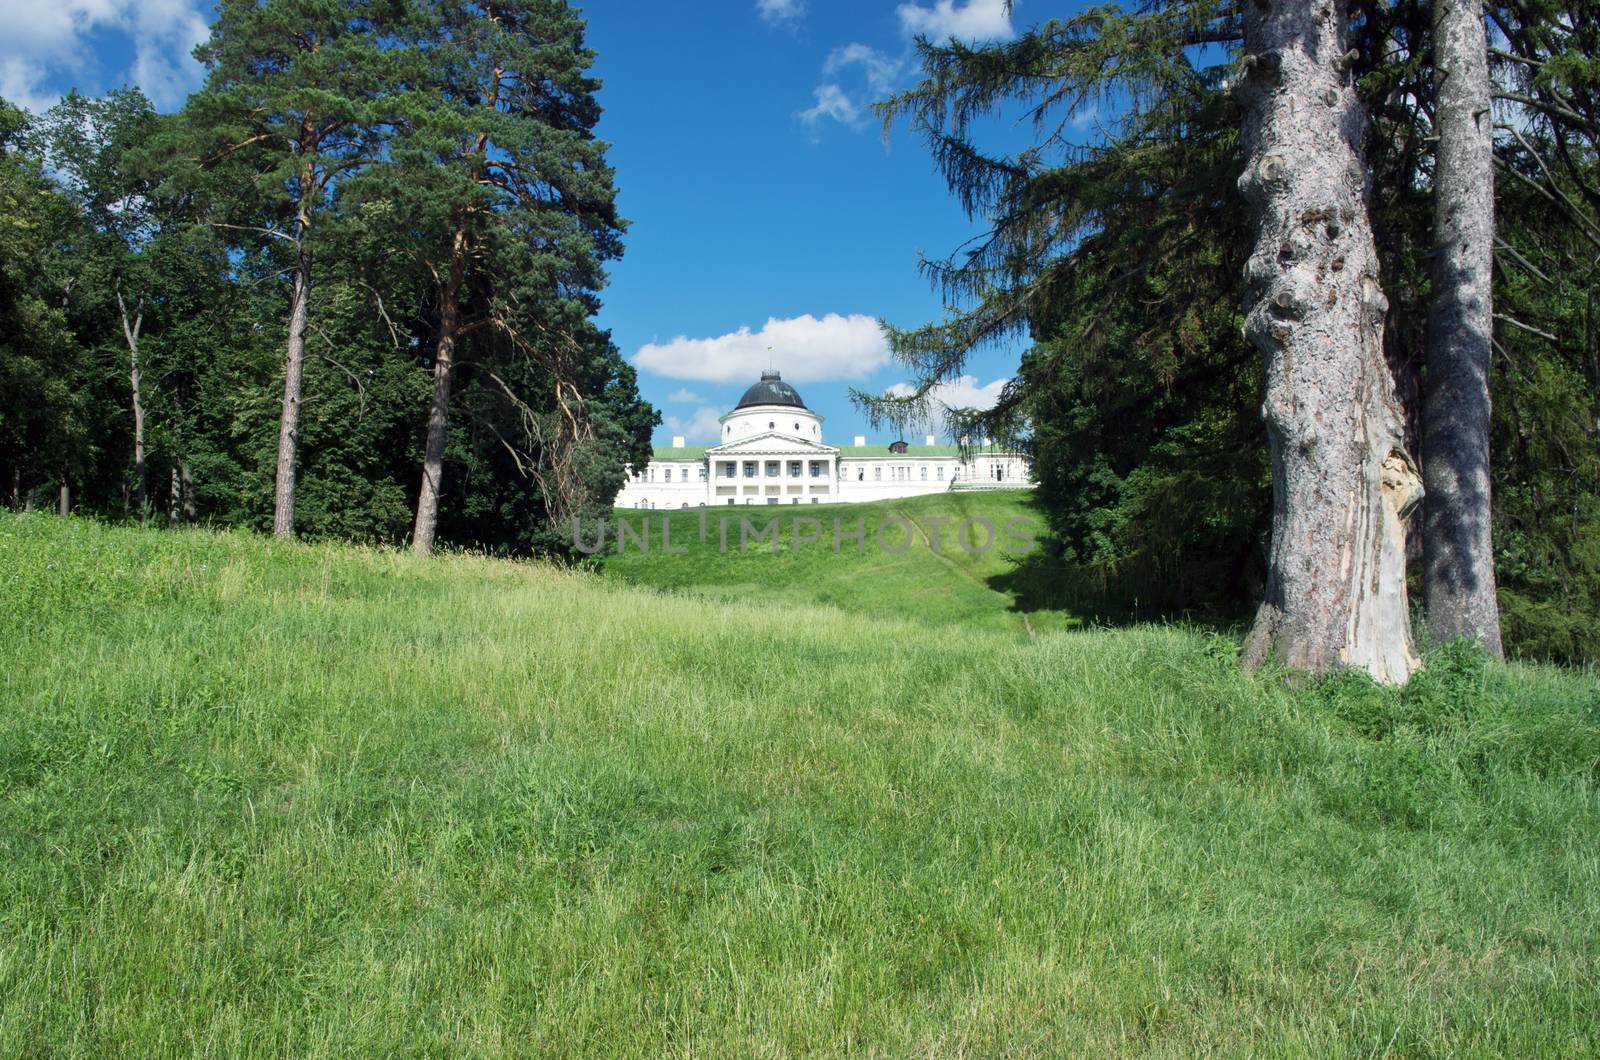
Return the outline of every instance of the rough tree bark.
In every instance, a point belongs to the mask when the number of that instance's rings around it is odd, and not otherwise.
[[[460,292],[464,277],[467,252],[466,222],[464,216],[458,221],[452,240],[451,256],[446,279],[441,292],[439,333],[434,362],[434,389],[428,419],[423,468],[413,534],[413,551],[425,556],[432,551],[436,536],[443,460],[448,434],[448,414],[451,391],[454,353],[459,330]]]
[[[148,482],[145,452],[145,413],[142,401],[141,376],[138,345],[142,322],[142,299],[131,320],[120,289],[115,292],[124,334],[130,357],[130,379],[131,401],[134,425],[134,442],[138,507],[141,525],[146,525],[148,514]]]
[[[310,243],[311,208],[310,197],[314,192],[315,176],[312,164],[307,163],[301,173],[295,239],[296,258],[293,279],[290,319],[285,358],[285,382],[281,413],[274,500],[274,535],[281,538],[293,537],[295,520],[298,426],[301,408],[304,361],[304,339],[307,326],[312,261]]]
[[[1362,670],[1383,683],[1403,683],[1421,664],[1412,645],[1405,582],[1405,520],[1422,496],[1421,479],[1403,444],[1403,420],[1381,343],[1387,303],[1379,282],[1377,257],[1366,206],[1367,172],[1361,147],[1366,117],[1348,74],[1354,55],[1346,52],[1347,1],[1255,0],[1244,5],[1244,58],[1235,88],[1244,106],[1242,137],[1247,164],[1239,185],[1255,212],[1256,241],[1247,269],[1246,332],[1266,361],[1265,416],[1272,454],[1274,506],[1267,586],[1243,658],[1252,667],[1274,657],[1295,670],[1321,672],[1340,667]]]
[[[1437,149],[1434,182],[1433,288],[1429,322],[1422,432],[1423,473],[1428,499],[1423,508],[1424,583],[1430,631],[1438,641],[1471,636],[1496,656],[1503,656],[1495,581],[1492,541],[1489,437],[1494,215],[1491,91],[1482,0],[1437,0],[1433,6],[1434,29]]]
[[[460,304],[469,248],[470,206],[463,206],[455,213],[449,266],[441,291],[439,336],[435,355],[434,390],[429,413],[422,476],[413,533],[413,551],[421,555],[431,554],[436,538],[444,453],[448,435],[448,419],[455,349],[461,331]],[[480,178],[489,134],[480,132],[475,137],[470,155],[471,179],[475,185]],[[493,110],[499,105],[504,70],[495,65],[482,105]],[[486,16],[494,21],[492,8]]]

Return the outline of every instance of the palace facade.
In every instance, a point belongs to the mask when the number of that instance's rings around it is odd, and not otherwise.
[[[855,436],[852,446],[828,446],[821,433],[823,417],[807,408],[797,391],[774,371],[767,371],[719,421],[722,440],[713,446],[686,446],[682,437],[673,438],[671,447],[655,447],[650,463],[642,469],[629,468],[627,481],[614,502],[618,508],[666,509],[705,505],[837,503],[900,498],[950,490],[1031,488],[1029,461],[1021,454],[987,445],[963,447],[937,444],[931,435],[920,446],[902,441],[869,447],[864,436]]]

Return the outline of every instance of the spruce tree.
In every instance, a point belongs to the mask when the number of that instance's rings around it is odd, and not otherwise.
[[[1473,637],[1495,656],[1503,655],[1494,569],[1490,459],[1490,386],[1493,301],[1492,267],[1495,238],[1491,90],[1482,0],[1436,0],[1433,6],[1436,151],[1433,186],[1435,196],[1431,310],[1429,316],[1422,454],[1427,497],[1423,510],[1424,583],[1429,627],[1436,640]]]
[[[1245,8],[1242,74],[1244,172],[1239,185],[1255,209],[1256,245],[1247,266],[1246,332],[1265,358],[1266,388],[1264,408],[1273,459],[1273,531],[1264,599],[1244,651],[1247,664],[1276,657],[1292,668],[1320,673],[1341,666],[1365,671],[1381,682],[1404,683],[1420,665],[1411,638],[1406,591],[1405,521],[1422,496],[1421,479],[1404,441],[1404,417],[1383,349],[1387,309],[1367,205],[1366,114],[1351,78],[1345,2],[1309,5],[1293,0],[1269,0]]]

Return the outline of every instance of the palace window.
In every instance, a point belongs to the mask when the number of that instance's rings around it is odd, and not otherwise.
[[[874,467],[875,476],[875,480],[882,480],[882,469],[881,465]]]
[[[801,477],[802,471],[802,463],[799,461],[791,461],[789,464],[789,476],[796,478]]]
[[[822,463],[819,461],[811,461],[809,465],[810,476],[814,478],[818,478],[822,476]]]
[[[926,465],[920,467],[920,476],[922,480],[927,480],[928,476],[928,469]]]
[[[744,464],[744,477],[749,478],[756,478],[758,465],[756,461],[746,461]]]
[[[664,478],[663,479],[664,482],[672,482],[672,468],[665,468],[663,471]]]
[[[944,474],[945,468],[941,465],[936,470],[936,476],[938,480],[943,480],[945,476]]]
[[[707,481],[707,469],[703,464],[698,470],[698,480],[702,482]]]
[[[767,477],[778,477],[780,473],[780,461],[767,461],[765,472]]]

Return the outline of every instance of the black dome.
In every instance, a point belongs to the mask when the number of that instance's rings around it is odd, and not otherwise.
[[[760,381],[748,388],[736,406],[735,410],[754,406],[775,405],[807,409],[796,389],[782,381],[779,373],[773,369],[762,372]]]

